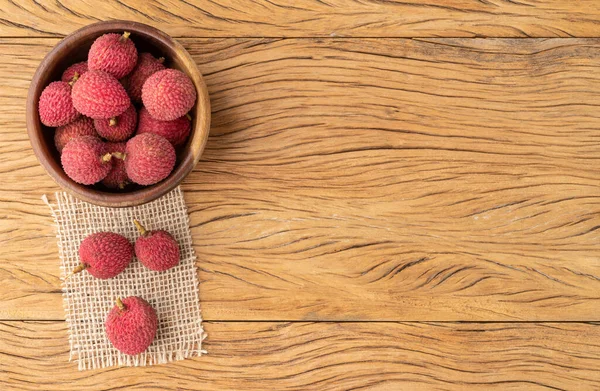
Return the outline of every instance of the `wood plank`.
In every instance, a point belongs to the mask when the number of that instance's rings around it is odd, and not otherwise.
[[[503,40],[455,39],[414,40],[346,39],[183,39],[207,79],[213,106],[213,128],[203,160],[183,184],[199,261],[203,316],[210,320],[597,320],[600,295],[600,222],[598,116],[600,39]],[[7,216],[1,226],[0,283],[11,288],[0,291],[0,319],[62,319],[55,240],[46,206],[38,198],[56,189],[32,155],[24,130],[24,103],[29,76],[56,39],[31,39],[25,44],[6,38],[0,41],[0,74],[7,83],[5,95],[0,100],[0,161],[1,165],[0,216]]]
[[[148,367],[110,369],[79,372],[75,363],[68,363],[67,333],[64,322],[1,322],[0,327],[0,383],[12,390],[123,389],[150,390],[255,390],[259,389],[314,390],[463,390],[467,388],[480,390],[595,390],[600,382],[600,326],[596,324],[561,323],[545,324],[365,323],[207,323],[209,336],[205,344],[208,355],[167,365]]]
[[[599,35],[600,4],[595,0],[566,1],[562,0],[521,0],[517,1],[495,0],[413,0],[406,1],[390,0],[270,0],[216,0],[206,1],[172,0],[166,3],[157,1],[119,0],[92,1],[70,0],[53,1],[47,0],[1,0],[0,36],[63,36],[81,27],[101,20],[116,19],[134,20],[155,26],[174,36],[183,37],[420,37],[593,37]]]

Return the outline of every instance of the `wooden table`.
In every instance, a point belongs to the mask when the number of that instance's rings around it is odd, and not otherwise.
[[[0,181],[0,387],[4,390],[180,390],[462,390],[467,389],[600,390],[600,240],[600,39],[600,2],[552,0],[297,0],[43,1],[0,1]],[[211,138],[201,162],[183,184],[198,262],[208,355],[167,365],[79,372],[68,360],[68,341],[62,306],[57,245],[49,211],[39,197],[59,190],[35,159],[25,132],[25,98],[29,82],[41,58],[65,35],[86,24],[109,18],[131,19],[153,25],[176,37],[190,51],[207,80],[213,107]]]

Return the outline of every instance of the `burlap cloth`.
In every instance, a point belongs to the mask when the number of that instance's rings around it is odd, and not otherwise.
[[[177,188],[160,199],[138,207],[120,208],[99,207],[79,200],[63,192],[56,193],[56,205],[50,204],[44,195],[44,200],[50,207],[56,224],[63,285],[63,299],[70,343],[70,360],[76,359],[79,370],[100,368],[117,365],[138,366],[158,364],[200,355],[205,352],[201,347],[205,334],[202,327],[199,305],[198,283],[195,264],[196,259],[192,244],[187,211],[181,190]],[[165,272],[155,272],[146,268],[135,258],[123,273],[112,279],[103,280],[95,278],[85,271],[63,280],[79,263],[78,249],[82,240],[91,233],[102,231],[110,231],[125,235],[133,244],[139,235],[133,223],[134,218],[138,220],[148,229],[164,229],[171,233],[180,244],[181,264]],[[144,298],[155,308],[159,321],[157,335],[147,351],[136,356],[131,356],[121,353],[113,347],[107,338],[104,325],[107,313],[115,304],[115,298],[134,295]]]

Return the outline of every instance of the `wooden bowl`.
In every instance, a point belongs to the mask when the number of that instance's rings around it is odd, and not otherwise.
[[[28,92],[26,117],[29,138],[37,158],[57,184],[76,197],[97,205],[112,207],[123,207],[144,204],[165,194],[176,187],[198,162],[207,140],[210,126],[210,103],[206,86],[196,64],[183,46],[164,33],[148,25],[127,21],[108,21],[90,25],[74,32],[61,41],[44,59],[39,66],[33,78]],[[122,33],[126,31],[131,32],[131,37],[139,52],[150,52],[156,57],[166,57],[165,65],[169,68],[179,69],[190,77],[197,90],[197,102],[190,112],[192,117],[191,132],[186,145],[177,149],[177,162],[173,171],[167,178],[157,184],[145,187],[134,187],[120,191],[111,191],[99,185],[87,186],[76,183],[67,176],[62,168],[59,154],[54,145],[54,129],[44,126],[39,120],[38,103],[41,92],[50,82],[59,80],[63,71],[73,63],[86,60],[89,49],[95,39],[106,33]]]

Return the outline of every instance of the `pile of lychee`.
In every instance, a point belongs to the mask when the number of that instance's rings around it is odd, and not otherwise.
[[[172,268],[179,264],[180,254],[178,243],[171,234],[163,230],[156,230],[148,231],[135,219],[134,224],[138,228],[140,235],[133,246],[124,236],[111,232],[100,232],[89,235],[81,243],[79,249],[80,264],[68,276],[85,271],[89,272],[94,278],[107,279],[115,277],[125,270],[133,259],[134,254],[141,263],[150,270],[161,272]],[[134,296],[122,299],[117,297],[116,304],[108,314],[105,324],[106,331],[108,338],[115,348],[128,355],[134,355],[144,352],[153,341],[157,331],[159,319],[154,308],[143,298]]]
[[[164,58],[156,58],[150,53],[138,53],[128,31],[121,35],[114,33],[105,34],[96,39],[89,50],[87,61],[76,63],[67,68],[62,75],[61,80],[50,83],[42,92],[39,99],[39,117],[44,125],[55,128],[54,140],[65,172],[75,182],[86,185],[101,183],[111,189],[122,189],[129,184],[152,185],[166,178],[174,168],[176,161],[176,148],[185,144],[191,129],[191,117],[188,113],[195,103],[197,94],[194,85],[188,76],[179,70],[165,68]]]

